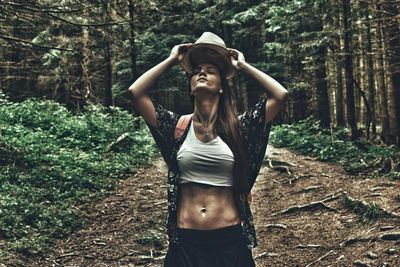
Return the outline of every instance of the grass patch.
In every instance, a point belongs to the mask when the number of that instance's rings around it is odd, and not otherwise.
[[[148,230],[146,231],[136,235],[135,241],[140,244],[143,245],[150,245],[156,247],[162,247],[164,242],[163,237],[163,233],[159,231],[153,230]]]
[[[349,201],[349,200],[345,198],[344,201],[344,206],[350,209],[354,212],[358,214],[360,222],[375,222],[381,218],[384,217],[384,214],[380,208],[376,203],[363,203],[360,201]]]
[[[309,118],[294,124],[274,126],[271,135],[270,142],[277,147],[287,147],[300,152],[300,153],[312,156],[322,161],[340,163],[349,174],[362,174],[386,176],[393,179],[400,179],[400,150],[393,147],[375,145],[365,140],[349,141],[349,130],[344,128],[333,131],[321,128],[318,122]]]
[[[155,155],[156,148],[146,126],[135,130],[133,126],[135,122],[144,125],[139,119],[118,108],[106,109],[98,105],[88,106],[84,113],[74,114],[61,105],[51,101],[30,99],[20,103],[12,103],[0,95],[0,254],[19,252],[29,255],[44,255],[55,239],[60,238],[81,227],[84,223],[79,210],[74,207],[79,204],[107,194],[114,187],[116,179],[125,178],[135,170],[137,166],[145,164]],[[122,134],[126,134],[123,142],[114,143]]]

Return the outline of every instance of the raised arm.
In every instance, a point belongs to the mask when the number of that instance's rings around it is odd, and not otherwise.
[[[158,128],[158,125],[154,106],[150,98],[147,94],[148,90],[155,81],[167,70],[172,66],[180,62],[182,59],[186,51],[185,47],[191,44],[183,44],[177,45],[171,50],[170,56],[146,72],[142,75],[130,86],[128,90],[133,100],[133,104],[136,110],[137,110],[147,123],[154,127]]]
[[[244,55],[239,51],[235,49],[229,49],[231,56],[232,63],[236,70],[243,71],[248,74],[261,84],[260,85],[265,89],[268,96],[268,99],[266,103],[266,110],[265,123],[270,122],[277,114],[282,107],[288,96],[288,92],[281,84],[271,77],[265,73],[256,68],[245,61]]]

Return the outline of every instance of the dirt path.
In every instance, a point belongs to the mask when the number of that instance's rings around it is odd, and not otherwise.
[[[390,217],[381,219],[374,223],[364,223],[359,220],[359,216],[350,205],[343,200],[348,196],[357,199],[376,203],[381,207],[400,214],[400,181],[393,181],[386,179],[364,179],[346,175],[340,167],[315,161],[311,158],[297,155],[287,150],[270,147],[267,154],[270,159],[288,162],[290,173],[269,168],[266,162],[262,168],[253,192],[254,197],[252,206],[258,235],[259,245],[253,252],[258,267],[273,266],[400,266],[400,218]],[[86,214],[88,226],[66,239],[61,241],[54,247],[54,251],[49,257],[38,262],[26,262],[27,266],[161,266],[166,252],[166,237],[163,230],[166,217],[166,191],[165,184],[166,168],[160,157],[149,168],[141,169],[129,179],[120,181],[119,188],[116,192],[98,203],[80,207]],[[287,215],[278,213],[292,207]],[[308,208],[300,206],[315,202]]]

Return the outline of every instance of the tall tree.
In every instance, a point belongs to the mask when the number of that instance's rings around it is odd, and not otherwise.
[[[138,76],[136,66],[137,52],[135,40],[135,18],[134,14],[135,12],[135,8],[134,1],[132,0],[128,0],[129,18],[129,33],[130,49],[131,69],[132,81],[136,80]]]
[[[315,54],[316,59],[315,60],[315,65],[316,87],[317,92],[318,112],[321,127],[329,128],[331,123],[330,116],[330,106],[329,101],[327,80],[326,61],[327,58],[326,53],[327,47],[327,42],[320,42],[316,49]],[[317,26],[317,31],[324,31],[324,23],[326,26],[327,21],[323,18]]]
[[[370,4],[366,2],[361,2],[361,8],[364,13],[364,18],[366,27],[365,28],[365,34],[367,38],[366,50],[367,70],[367,75],[368,97],[368,103],[371,111],[369,117],[368,115],[366,123],[367,133],[367,137],[370,138],[370,127],[371,125],[372,138],[375,138],[376,134],[376,113],[375,104],[376,98],[374,73],[375,71],[373,63],[372,50],[371,22],[370,15]]]
[[[377,61],[378,77],[377,75],[378,80],[378,84],[380,100],[380,107],[382,119],[382,124],[381,139],[385,142],[389,142],[390,138],[390,130],[389,113],[388,106],[387,87],[386,82],[385,75],[384,44],[384,35],[385,37],[382,19],[382,12],[380,0],[375,0],[375,14],[377,18],[376,33],[377,55]]]
[[[342,0],[343,14],[344,41],[344,48],[345,58],[344,63],[346,82],[346,88],[347,118],[351,131],[351,138],[354,140],[358,138],[358,133],[355,114],[354,95],[354,88],[353,67],[352,52],[351,28],[350,30],[351,21],[350,12],[351,8],[350,4],[350,0]]]
[[[342,10],[341,5],[333,3],[335,12],[334,23],[337,34],[334,35],[334,52],[336,52],[335,58],[336,64],[336,84],[337,86],[335,92],[335,104],[336,124],[340,127],[345,127],[344,105],[343,107],[344,102],[343,87],[343,64],[342,51],[343,37],[342,30]]]
[[[400,16],[399,7],[399,1],[387,0],[383,0],[382,8],[386,23],[385,24],[385,30],[386,36],[385,40],[387,44],[387,49],[386,50],[389,72],[389,76],[390,86],[388,86],[388,109],[390,125],[389,128],[389,138],[388,143],[397,144],[400,146],[400,25],[398,17]]]

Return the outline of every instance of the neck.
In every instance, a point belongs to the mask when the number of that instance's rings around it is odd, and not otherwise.
[[[219,96],[211,99],[203,99],[199,100],[198,98],[195,98],[194,113],[195,117],[204,125],[211,125],[215,123],[217,117]]]

